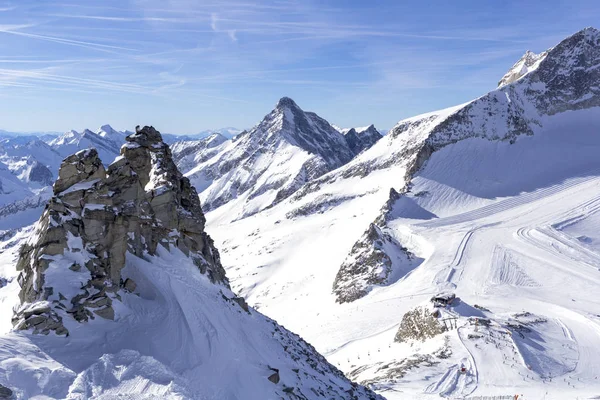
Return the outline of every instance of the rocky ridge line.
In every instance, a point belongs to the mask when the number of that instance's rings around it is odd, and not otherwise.
[[[173,162],[170,149],[162,140],[160,133],[151,127],[145,127],[128,137],[119,157],[105,169],[95,149],[83,150],[66,158],[61,165],[58,178],[54,185],[54,193],[36,226],[35,233],[21,249],[18,263],[21,306],[14,312],[13,323],[16,329],[33,329],[34,333],[46,333],[69,334],[62,320],[70,316],[80,323],[98,317],[114,319],[113,301],[119,301],[122,290],[135,290],[135,282],[121,278],[121,270],[125,267],[127,251],[138,257],[155,254],[157,246],[176,247],[192,259],[199,269],[214,282],[229,287],[219,256],[211,238],[204,232],[205,219],[196,191],[178,170]],[[77,283],[80,290],[72,290]]]

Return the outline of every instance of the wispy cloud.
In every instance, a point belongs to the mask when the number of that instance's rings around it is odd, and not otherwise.
[[[172,104],[178,104],[177,112],[191,114],[180,119],[207,118],[210,125],[220,125],[213,119],[227,115],[254,120],[261,116],[238,112],[240,103],[247,109],[267,107],[280,95],[298,96],[326,109],[340,108],[330,113],[354,118],[355,112],[343,113],[343,108],[356,109],[362,104],[377,104],[379,113],[389,107],[393,120],[407,115],[396,115],[394,110],[416,111],[416,103],[436,108],[451,93],[457,93],[456,102],[464,101],[463,96],[476,96],[493,86],[497,79],[527,48],[537,51],[551,45],[577,24],[589,25],[590,16],[599,15],[600,5],[591,13],[564,16],[566,7],[554,2],[555,11],[542,10],[527,19],[518,18],[506,8],[487,2],[458,13],[448,2],[429,9],[419,3],[384,0],[373,5],[362,2],[322,2],[317,0],[265,1],[230,0],[104,0],[49,2],[23,0],[0,5],[0,86],[4,95],[25,96],[38,93],[37,99],[71,95],[96,105],[96,92],[123,104],[118,109],[132,107],[165,111]],[[569,21],[559,33],[551,21]],[[113,103],[98,103],[97,109],[110,109]],[[205,106],[203,113],[197,110],[196,102]],[[521,5],[530,11],[532,6]]]

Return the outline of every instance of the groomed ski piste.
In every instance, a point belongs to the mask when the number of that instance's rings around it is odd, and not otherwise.
[[[336,194],[344,200],[319,212],[296,218],[285,218],[299,203],[285,202],[271,210],[231,224],[219,210],[208,214],[208,227],[221,251],[234,290],[246,296],[250,303],[291,330],[299,333],[353,380],[370,385],[388,399],[472,398],[522,395],[524,399],[589,398],[600,394],[600,268],[600,142],[599,109],[593,108],[545,117],[535,135],[521,137],[514,143],[476,138],[465,139],[436,151],[413,179],[410,191],[395,204],[388,227],[399,242],[425,261],[387,286],[375,287],[367,296],[351,303],[337,304],[330,289],[338,268],[356,239],[380,211],[372,204],[383,204],[393,181],[402,187],[403,168],[395,166],[352,181]],[[424,342],[398,343],[393,341],[403,315],[418,306],[430,307],[430,297],[441,292],[453,292],[458,299],[443,312],[456,323],[444,333]],[[335,182],[320,191],[343,188]],[[490,321],[488,327],[475,321],[472,317]]]

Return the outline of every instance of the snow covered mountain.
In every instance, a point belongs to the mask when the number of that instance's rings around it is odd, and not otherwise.
[[[244,207],[231,201],[207,214],[208,226],[219,248],[234,291],[246,297],[250,303],[305,337],[352,378],[382,392],[391,399],[525,394],[532,398],[543,397],[546,391],[572,398],[595,394],[600,388],[596,377],[600,323],[596,312],[600,303],[592,294],[600,290],[597,206],[600,162],[597,156],[600,145],[600,32],[590,27],[569,37],[539,57],[527,56],[508,72],[499,88],[465,104],[400,121],[386,136],[347,163],[309,181],[279,203],[233,223],[229,217]],[[288,310],[302,310],[303,317]]]
[[[275,205],[292,194],[305,183],[347,163],[355,155],[343,136],[326,121],[314,113],[304,111],[291,99],[283,97],[274,108],[260,123],[250,130],[243,132],[219,148],[219,153],[202,162],[186,173],[194,185],[199,190],[203,207],[207,210],[214,210],[229,202],[227,209],[221,210],[232,220],[243,218]],[[226,210],[230,208],[235,210],[230,213]]]
[[[302,339],[253,309],[231,292],[218,252],[204,229],[204,216],[195,190],[175,166],[169,148],[152,127],[146,127],[128,137],[119,157],[105,168],[95,149],[82,150],[64,159],[53,188],[54,194],[36,226],[3,236],[3,261],[12,260],[18,253],[18,262],[1,262],[4,286],[1,290],[3,334],[0,338],[0,390],[21,400],[38,397],[67,399],[108,398],[238,399],[382,399],[371,391],[351,382]],[[12,307],[14,331],[6,329],[6,314]]]
[[[104,125],[95,132],[88,129],[79,132],[72,130],[53,140],[48,143],[54,150],[60,154],[63,158],[80,150],[92,147],[98,150],[101,160],[112,160],[119,155],[121,145],[125,142],[125,137],[132,132],[122,132],[114,130],[110,125]]]
[[[119,155],[119,150],[129,132],[120,132],[115,130],[109,125],[104,125],[95,132],[86,129],[82,132],[71,131],[61,135],[44,135],[40,137],[33,135],[4,135],[0,141],[0,160],[2,164],[1,169],[7,172],[0,174],[0,229],[10,229],[24,226],[33,223],[37,218],[45,201],[49,199],[51,192],[50,187],[56,178],[61,161],[73,152],[90,147],[96,147],[105,160],[112,160]]]
[[[238,128],[230,127],[226,127],[218,129],[210,130],[205,130],[191,136],[197,139],[203,139],[207,137],[211,136],[215,134],[219,134],[227,139],[231,139],[244,131]]]
[[[179,169],[183,171],[188,171],[200,164],[205,162],[217,154],[218,154],[224,143],[228,142],[229,139],[219,133],[215,133],[204,138],[197,140],[189,140],[177,141],[171,145],[174,160]]]

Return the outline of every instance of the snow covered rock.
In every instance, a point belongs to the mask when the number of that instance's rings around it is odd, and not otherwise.
[[[141,256],[155,253],[157,245],[174,246],[190,256],[203,273],[207,273],[211,280],[227,284],[224,272],[219,261],[219,256],[210,239],[204,232],[205,221],[196,191],[174,166],[168,146],[163,143],[159,133],[151,127],[146,127],[137,133],[128,137],[128,143],[122,147],[122,157],[105,169],[95,149],[83,150],[65,159],[54,187],[54,194],[37,226],[36,233],[22,249],[18,267],[22,272],[19,278],[21,285],[20,297],[22,305],[15,315],[14,323],[17,329],[33,329],[42,333],[54,330],[58,333],[68,333],[60,323],[68,313],[81,322],[98,315],[110,319],[114,317],[113,300],[118,298],[123,279],[120,272],[125,265],[126,252]],[[79,282],[81,286],[74,289],[67,283]],[[44,317],[53,322],[48,325]]]
[[[500,87],[513,82],[519,79],[526,74],[532,70],[536,69],[538,63],[546,57],[547,52],[543,52],[539,54],[536,54],[528,50],[519,61],[513,65],[510,70],[506,73],[498,83],[498,87]]]
[[[198,165],[207,161],[211,158],[219,153],[223,146],[229,139],[219,133],[215,133],[204,138],[197,140],[188,140],[178,141],[170,146],[173,154],[173,158],[178,168],[182,171],[189,171]]]
[[[340,303],[351,302],[365,296],[374,286],[389,284],[392,278],[414,268],[419,262],[413,254],[404,247],[391,235],[372,223],[360,239],[355,243],[346,259],[341,266],[335,278],[333,285],[333,292],[336,297],[336,301]]]
[[[119,154],[120,148],[129,132],[122,132],[114,130],[110,125],[104,125],[95,132],[85,128],[82,132],[72,130],[48,142],[52,149],[63,157],[66,157],[80,150],[91,148],[95,148],[103,162],[108,163],[112,162]]]

